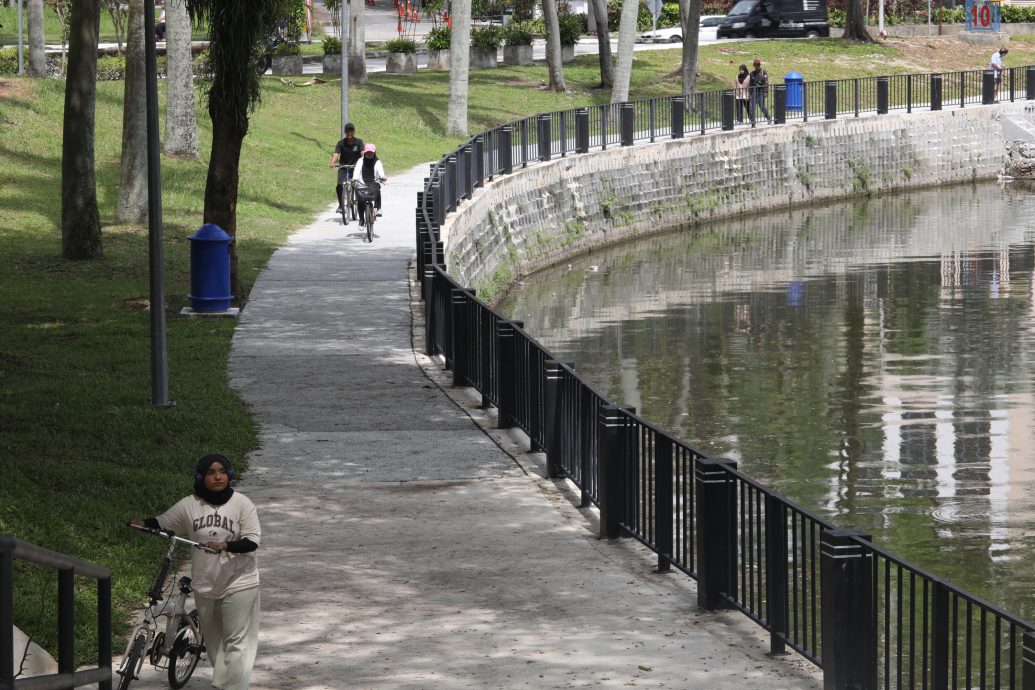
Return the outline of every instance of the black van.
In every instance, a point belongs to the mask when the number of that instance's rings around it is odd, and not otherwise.
[[[718,26],[717,31],[717,38],[748,37],[828,37],[830,30],[825,0],[738,0]]]

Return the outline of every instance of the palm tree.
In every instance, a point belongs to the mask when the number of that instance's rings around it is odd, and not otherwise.
[[[600,88],[609,89],[613,87],[614,81],[614,67],[609,34],[607,4],[607,0],[592,0],[592,4],[598,43],[598,54],[601,79]]]
[[[28,75],[35,77],[44,77],[47,73],[45,50],[44,23],[44,0],[28,0],[28,44],[29,48]]]
[[[260,78],[258,70],[260,59],[265,54],[268,37],[274,32],[278,20],[289,14],[289,7],[297,0],[187,0],[187,7],[193,21],[204,21],[209,28],[209,57],[211,72],[208,93],[208,111],[212,121],[212,145],[205,190],[203,220],[217,225],[232,236],[236,236],[236,211],[238,195],[240,153],[249,125],[249,115],[260,99]],[[243,288],[240,281],[235,243],[231,243],[231,289],[239,304],[244,301]]]
[[[549,90],[563,92],[566,88],[563,73],[563,61],[561,53],[560,34],[560,27],[556,0],[542,0],[546,30],[546,36],[547,40],[546,53],[549,77]]]
[[[198,147],[191,42],[192,34],[190,18],[182,1],[166,2],[166,32],[168,84],[164,149],[165,153],[192,158],[198,158]]]
[[[101,229],[96,191],[94,144],[95,136],[96,74],[100,9],[100,0],[78,0],[72,4],[63,121],[61,202],[62,255],[67,259],[87,259],[99,257],[102,253]]]
[[[619,29],[618,50],[618,58],[611,100],[612,103],[620,103],[628,100],[629,89],[635,43],[636,25],[639,6],[638,0],[623,0]]]
[[[368,78],[366,66],[365,37],[365,5],[360,4],[359,9],[350,13],[349,40],[348,50],[349,54],[348,66],[349,72],[349,83],[353,85],[364,85],[368,83]]]
[[[146,222],[148,216],[146,90],[144,62],[145,52],[145,31],[144,0],[129,0],[126,45],[126,68],[124,82],[124,99],[122,145],[120,172],[120,182],[116,206],[116,221],[121,222]]]
[[[446,129],[445,133],[450,136],[466,136],[468,132],[468,90],[471,14],[471,0],[456,0],[452,5],[452,22],[450,52],[449,102],[447,110]]]

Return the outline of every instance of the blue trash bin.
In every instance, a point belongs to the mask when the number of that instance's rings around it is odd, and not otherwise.
[[[230,287],[230,266],[229,245],[234,239],[220,227],[214,224],[205,224],[187,239],[191,240],[190,252],[191,274],[191,293],[188,297],[194,312],[217,312],[226,311],[230,306],[232,299]]]
[[[797,72],[792,72],[787,74],[784,78],[786,89],[786,110],[791,111],[801,111],[803,108],[803,75]]]

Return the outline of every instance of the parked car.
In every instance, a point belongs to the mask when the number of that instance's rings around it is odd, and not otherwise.
[[[680,26],[676,26],[645,32],[637,38],[637,42],[646,43],[661,43],[666,42],[677,43],[682,42],[682,30]],[[707,15],[701,17],[699,26],[703,29],[708,29],[716,27],[725,17],[721,15]]]
[[[829,28],[826,0],[739,0],[717,27],[717,38],[792,37],[829,37]]]

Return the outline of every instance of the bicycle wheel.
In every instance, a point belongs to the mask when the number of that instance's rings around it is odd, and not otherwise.
[[[122,675],[117,690],[127,690],[132,682],[136,677],[142,665],[144,649],[146,641],[146,637],[142,632],[134,640],[129,653],[123,660],[117,673]]]
[[[175,690],[183,687],[190,679],[199,661],[202,649],[202,642],[190,627],[181,622],[181,629],[186,628],[184,632],[178,636],[170,652],[168,670],[168,680],[170,687]],[[189,614],[195,625],[198,625],[198,612],[194,610]]]
[[[366,225],[367,241],[372,243],[373,237],[373,229],[376,213],[372,202],[367,202],[365,206],[366,210]]]
[[[348,212],[347,205],[344,205],[340,207],[341,209],[341,216],[343,225],[348,225]]]

